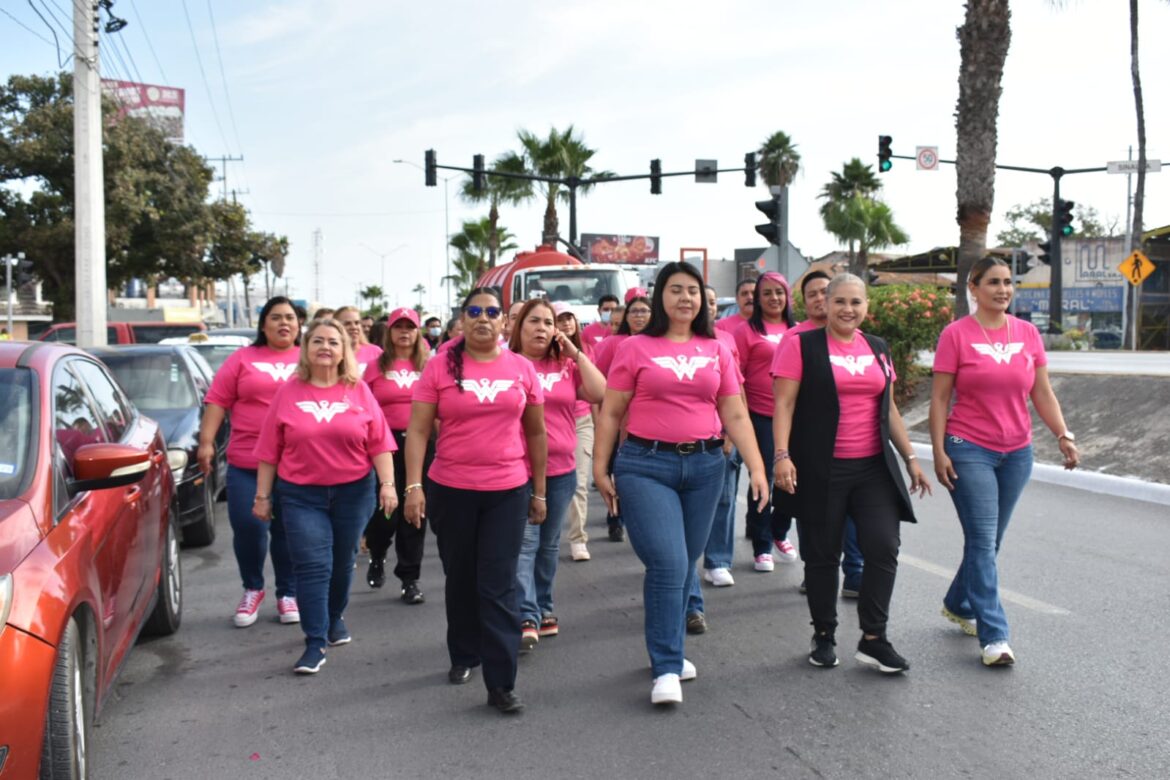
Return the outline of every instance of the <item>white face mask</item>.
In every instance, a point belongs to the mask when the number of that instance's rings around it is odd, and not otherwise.
[[[600,313],[600,322],[606,324],[611,323],[612,314],[612,310],[605,310]]]
[[[427,330],[429,336],[433,338],[438,338],[442,332],[440,327],[432,327]]]

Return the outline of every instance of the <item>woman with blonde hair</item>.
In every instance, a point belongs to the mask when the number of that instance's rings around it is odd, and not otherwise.
[[[387,517],[397,508],[392,451],[396,448],[377,400],[358,374],[348,338],[340,323],[329,318],[313,324],[303,339],[296,375],[275,394],[254,452],[259,462],[253,514],[264,521],[272,515],[272,491],[277,488],[287,535],[289,552],[298,583],[298,599],[306,648],[294,666],[294,673],[315,674],[325,662],[325,646],[340,646],[352,641],[342,615],[347,605],[359,538],[377,502]],[[371,468],[377,472],[377,488]]]
[[[338,308],[333,314],[333,319],[340,323],[349,339],[359,377],[364,374],[369,365],[373,364],[380,356],[382,352],[381,347],[368,341],[366,333],[362,325],[363,318],[359,309],[351,304]]]

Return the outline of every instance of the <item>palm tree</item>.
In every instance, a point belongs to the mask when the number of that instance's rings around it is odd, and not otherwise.
[[[767,185],[785,188],[792,182],[800,168],[800,155],[796,150],[796,146],[788,135],[778,130],[765,140],[758,152],[758,166],[761,177]]]
[[[956,113],[957,220],[960,231],[959,251],[957,263],[957,286],[961,293],[973,264],[985,255],[988,228],[993,211],[998,109],[1003,71],[1011,37],[1009,0],[967,0],[965,23],[957,31],[960,44],[959,96]],[[960,293],[956,298],[955,317],[968,314],[967,296]]]
[[[419,283],[411,290],[419,296],[419,300],[416,309],[421,314],[423,307],[422,296],[426,293],[426,288],[423,284]]]
[[[464,182],[461,193],[462,199],[474,203],[489,202],[489,250],[487,264],[489,268],[496,266],[499,250],[498,222],[499,218],[499,206],[504,205],[513,206],[518,205],[532,198],[534,193],[531,181],[501,176],[489,176],[485,176],[485,186],[479,190],[475,189],[470,178]],[[527,173],[525,158],[516,152],[508,152],[497,158],[490,167],[492,171],[520,174]]]
[[[820,197],[826,199],[819,210],[827,228],[830,217],[839,209],[840,204],[856,196],[868,197],[872,198],[880,189],[882,185],[870,166],[863,163],[857,157],[844,164],[841,172],[832,172],[830,181],[823,186]],[[847,241],[850,267],[854,264],[854,238],[838,235],[843,241]]]
[[[457,252],[457,256],[452,259],[453,274],[444,278],[444,282],[456,285],[457,295],[462,299],[488,267],[487,262],[492,229],[489,217],[485,217],[478,220],[469,220],[463,222],[461,231],[453,236],[449,243]],[[497,224],[495,228],[499,252],[502,253],[516,248],[512,234],[505,228]]]
[[[1133,202],[1132,246],[1140,249],[1143,223],[1144,195],[1147,159],[1146,152],[1146,136],[1143,100],[1139,66],[1138,9],[1138,0],[1129,0],[1130,32],[1131,75],[1133,86],[1137,124],[1138,148],[1138,161],[1137,180]]]
[[[864,195],[855,194],[850,198],[830,203],[827,211],[822,209],[826,230],[851,246],[855,240],[858,245],[857,255],[850,257],[850,271],[863,279],[867,279],[869,250],[909,243],[909,237],[903,229],[895,223],[891,209],[887,204]]]
[[[518,135],[529,172],[543,176],[558,178],[598,179],[612,176],[612,172],[595,170],[588,164],[597,151],[585,146],[583,136],[574,136],[574,127],[570,124],[563,132],[551,127],[547,138],[543,139],[526,130],[519,130]],[[560,184],[553,182],[543,183],[539,184],[540,194],[546,201],[542,239],[542,243],[554,246],[559,234],[559,221],[556,208],[558,198],[567,202],[570,197],[569,191]],[[581,194],[589,193],[593,184],[582,183],[576,188]]]

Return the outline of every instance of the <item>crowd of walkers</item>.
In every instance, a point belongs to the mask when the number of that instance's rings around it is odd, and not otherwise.
[[[731,587],[739,474],[747,469],[747,532],[757,573],[801,559],[812,629],[808,662],[823,669],[837,666],[837,595],[856,599],[860,631],[855,658],[887,674],[910,669],[887,634],[903,522],[915,522],[912,496],[932,493],[893,397],[897,376],[888,344],[864,330],[868,288],[857,276],[810,271],[799,282],[806,319],[797,323],[793,289],[774,271],[738,285],[737,312],[716,322],[715,290],[687,263],[667,263],[652,287],[598,300],[598,321],[583,328],[569,306],[537,297],[506,309],[494,288],[474,288],[448,324],[403,307],[375,324],[353,306],[319,311],[303,326],[288,298],[271,298],[262,309],[255,343],[234,353],[217,373],[206,399],[198,459],[210,471],[216,432],[230,412],[227,494],[233,546],[244,590],[232,620],[240,629],[254,624],[265,596],[264,567],[271,553],[278,619],[302,627],[305,649],[292,668],[299,675],[319,672],[329,649],[352,641],[344,619],[359,549],[368,549],[367,586],[384,588],[386,559],[393,543],[401,601],[417,606],[426,600],[419,584],[428,524],[436,537],[444,579],[450,683],[465,684],[479,667],[490,705],[508,714],[524,708],[516,690],[518,656],[561,632],[553,594],[563,527],[573,562],[591,560],[585,522],[591,480],[605,504],[610,541],[628,541],[643,565],[644,620],[653,704],[681,703],[683,683],[699,673],[685,655],[685,636],[707,630],[701,584]],[[942,602],[942,616],[979,640],[982,664],[999,667],[1016,661],[998,588],[996,556],[1032,466],[1029,400],[1058,441],[1067,469],[1079,465],[1078,451],[1048,379],[1044,349],[1036,328],[1008,313],[1013,290],[1009,267],[991,257],[975,265],[967,286],[975,310],[944,328],[936,349],[929,421],[935,477],[951,496],[964,536],[963,560]]]

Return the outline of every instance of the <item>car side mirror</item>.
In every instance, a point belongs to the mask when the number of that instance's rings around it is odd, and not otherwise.
[[[69,495],[73,496],[84,491],[108,489],[132,484],[141,481],[150,468],[150,456],[148,452],[124,444],[108,443],[94,443],[79,447],[73,457],[73,477],[67,484]]]

